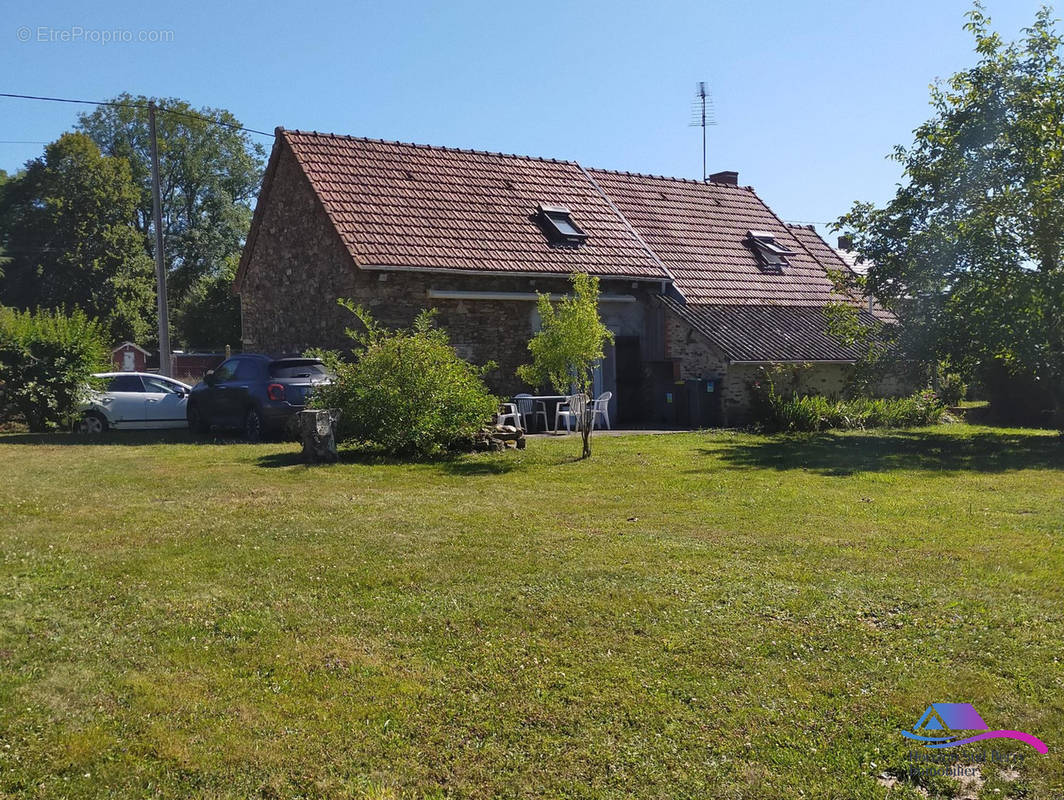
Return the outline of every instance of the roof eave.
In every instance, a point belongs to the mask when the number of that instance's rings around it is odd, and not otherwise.
[[[786,358],[781,359],[742,360],[732,359],[727,360],[729,365],[760,365],[783,364],[830,364],[851,365],[856,363],[856,359],[827,359],[805,358]]]
[[[359,269],[370,271],[397,272],[416,272],[458,275],[492,276],[499,277],[556,278],[568,278],[573,271],[496,270],[482,269],[484,270],[441,267],[431,267],[400,265],[360,264]],[[672,284],[672,278],[664,275],[656,276],[587,272],[589,274],[604,280],[636,281],[657,284]]]

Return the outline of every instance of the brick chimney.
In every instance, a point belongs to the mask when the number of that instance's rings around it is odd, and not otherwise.
[[[726,185],[737,186],[738,184],[738,172],[734,171],[722,171],[712,174],[708,178],[709,182]]]
[[[841,251],[853,251],[853,242],[852,237],[845,235],[838,236],[838,249]]]

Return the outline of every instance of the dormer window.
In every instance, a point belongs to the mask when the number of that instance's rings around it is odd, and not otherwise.
[[[587,234],[572,220],[571,213],[568,208],[562,206],[542,205],[538,206],[538,216],[544,230],[552,241],[578,245],[584,242],[587,238]]]
[[[774,234],[763,231],[752,230],[748,232],[747,240],[757,256],[763,269],[770,271],[781,272],[782,268],[790,265],[786,257],[795,253],[777,241]]]

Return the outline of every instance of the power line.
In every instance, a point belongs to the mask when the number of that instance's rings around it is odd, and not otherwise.
[[[165,264],[160,195],[158,145],[156,121],[156,113],[168,113],[258,135],[273,137],[270,133],[207,117],[196,113],[161,107],[152,99],[145,104],[122,101],[100,101],[9,93],[0,93],[0,98],[18,99],[88,105],[142,109],[147,110],[150,130],[153,209],[154,254],[156,278],[160,358],[160,370],[163,375],[171,375],[171,361],[166,284],[167,273]]]
[[[16,99],[22,99],[82,104],[97,105],[120,106],[134,106],[138,104],[132,104],[109,101],[94,101],[64,98],[8,93],[0,93],[0,96]]]
[[[803,220],[784,220],[784,222],[790,225],[821,225],[827,227],[834,225],[836,221],[823,221],[823,222]]]
[[[100,101],[10,93],[0,93],[0,97],[14,99],[18,99],[88,105],[130,108],[148,110],[148,104],[117,101]],[[165,113],[195,119],[229,128],[272,138],[275,134],[264,131],[250,128],[237,124],[214,119],[192,112],[177,110],[157,105],[156,110],[161,113]]]
[[[169,109],[164,106],[157,106],[157,111],[161,113],[166,113],[200,120],[232,129],[243,131],[267,137],[272,139],[275,137],[275,133],[248,128],[238,124],[225,122],[220,120],[216,120],[191,112],[180,111],[175,109]]]

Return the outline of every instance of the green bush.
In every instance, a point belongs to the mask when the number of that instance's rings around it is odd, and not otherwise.
[[[334,382],[317,390],[312,401],[315,407],[341,409],[337,432],[339,440],[394,455],[429,455],[439,453],[470,439],[498,410],[498,401],[483,384],[482,373],[493,365],[480,369],[461,359],[450,344],[447,333],[433,326],[431,311],[421,313],[410,330],[389,331],[377,325],[366,310],[342,301],[363,323],[365,332],[347,331],[356,343],[354,362],[344,362],[335,357],[325,359],[335,375]]]
[[[945,408],[935,394],[928,389],[905,398],[858,398],[845,400],[833,399],[818,395],[798,395],[781,396],[770,389],[760,395],[754,406],[756,422],[767,430],[793,432],[814,432],[833,429],[898,428],[936,424],[942,420]]]
[[[936,393],[946,406],[957,406],[964,397],[968,387],[959,373],[943,371],[938,372]]]
[[[69,425],[76,415],[87,390],[93,383],[92,373],[106,368],[107,352],[101,325],[78,310],[68,315],[51,311],[21,312],[0,306],[0,420],[24,422],[34,433]]]

